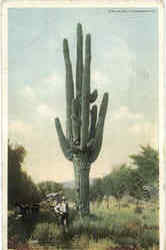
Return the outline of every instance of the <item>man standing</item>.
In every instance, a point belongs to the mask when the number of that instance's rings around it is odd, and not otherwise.
[[[67,201],[64,196],[63,196],[61,201],[57,203],[55,207],[54,208],[55,211],[57,215],[60,215],[60,223],[63,227],[64,230],[66,225],[68,228],[69,224],[69,207]]]
[[[64,227],[66,224],[67,228],[69,224],[68,218],[69,220],[69,209],[67,201],[65,198],[66,197],[62,197],[61,209],[62,213],[61,219],[61,223]]]

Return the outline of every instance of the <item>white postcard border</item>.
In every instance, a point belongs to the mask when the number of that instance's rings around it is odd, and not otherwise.
[[[166,179],[166,132],[166,109],[165,111],[166,103],[166,86],[164,86],[164,27],[164,11],[163,2],[155,0],[149,1],[143,0],[145,1],[129,1],[131,0],[118,1],[114,0],[114,1],[105,0],[101,1],[86,0],[82,1],[75,0],[47,1],[21,1],[3,1],[1,4],[1,61],[2,65],[1,70],[1,100],[0,107],[2,116],[1,129],[1,143],[0,147],[1,169],[1,173],[0,175],[1,179],[0,186],[2,187],[2,191],[0,197],[2,204],[0,207],[2,209],[1,214],[0,227],[2,231],[2,240],[0,244],[0,249],[6,250],[7,244],[7,196],[5,192],[7,191],[7,154],[8,132],[8,95],[7,97],[8,89],[8,42],[8,8],[47,8],[45,7],[54,8],[77,8],[81,7],[94,8],[103,8],[108,7],[113,8],[158,8],[159,14],[159,143],[160,165],[160,172],[159,176],[160,184],[160,219],[159,223],[160,233],[160,250],[166,250]]]

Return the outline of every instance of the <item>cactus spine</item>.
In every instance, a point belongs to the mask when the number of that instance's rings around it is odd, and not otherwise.
[[[75,178],[76,204],[81,216],[85,215],[89,213],[89,174],[91,165],[97,158],[100,152],[102,144],[103,136],[104,123],[106,115],[108,103],[108,93],[104,94],[100,108],[98,118],[97,115],[97,105],[93,104],[96,100],[99,93],[95,89],[91,94],[90,83],[90,75],[91,53],[91,38],[90,34],[86,34],[85,45],[85,59],[83,64],[83,37],[81,24],[77,24],[77,53],[75,90],[74,94],[74,85],[72,69],[68,45],[68,41],[64,38],[63,45],[63,50],[66,73],[66,136],[65,136],[59,119],[55,118],[55,124],[60,144],[65,157],[73,163]]]

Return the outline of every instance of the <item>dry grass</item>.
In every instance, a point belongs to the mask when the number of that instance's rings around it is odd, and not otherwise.
[[[26,244],[17,250],[29,250],[33,249],[44,250],[48,249],[61,250],[109,250],[149,250],[158,250],[159,233],[158,228],[158,209],[156,204],[144,204],[144,208],[142,213],[138,214],[135,213],[135,204],[130,204],[130,206],[122,206],[120,210],[117,208],[116,204],[112,205],[108,210],[107,204],[103,203],[99,205],[93,204],[92,209],[93,215],[82,220],[77,217],[72,217],[72,223],[68,232],[64,235],[63,231],[57,225],[57,223],[49,213],[42,213],[33,225],[33,230],[28,228],[26,224],[29,221],[23,222],[18,222],[9,226],[9,230],[10,240],[12,235],[19,235],[18,239],[21,239],[20,234],[25,231],[26,226],[31,233],[30,238],[39,240],[40,246],[36,244],[29,247]],[[51,247],[52,243],[55,245]],[[49,242],[49,244],[45,245]]]

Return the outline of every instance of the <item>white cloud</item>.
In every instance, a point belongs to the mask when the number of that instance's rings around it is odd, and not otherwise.
[[[106,75],[98,70],[94,71],[92,71],[92,81],[93,81],[96,88],[99,89],[103,89],[103,83],[104,85],[107,84],[108,80],[108,75]]]
[[[136,58],[134,53],[133,52],[128,46],[128,45],[125,40],[124,40],[119,37],[115,36],[111,36],[110,41],[109,40],[107,41],[108,49],[103,50],[102,59],[102,63],[104,60],[104,64],[100,64],[101,59],[100,57],[102,56],[95,58],[100,62],[92,64],[92,79],[96,84],[96,81],[99,85],[98,88],[104,88],[106,83],[109,86],[111,82],[111,88],[114,87],[119,89],[123,89],[127,87],[128,87],[128,79],[134,74],[133,69],[131,65],[136,62]]]
[[[143,132],[148,135],[148,134],[154,130],[154,125],[152,123],[148,122],[145,122],[141,123],[135,124],[129,128],[129,130],[130,132],[135,134],[139,134]]]
[[[26,121],[30,123],[31,122],[35,123],[36,124],[39,117],[45,119],[45,118],[52,119],[57,116],[61,116],[64,120],[65,106],[65,78],[64,76],[64,81],[62,81],[61,76],[57,73],[52,73],[40,79],[36,82],[32,83],[29,85],[24,85],[24,87],[18,91],[18,96],[16,97],[19,102],[17,108],[17,112],[15,116],[15,119]]]
[[[36,97],[36,96],[35,92],[33,88],[27,85],[24,85],[26,86],[22,89],[21,89],[20,93],[26,100],[30,101],[34,101]]]
[[[113,119],[116,120],[122,120],[126,119],[131,120],[136,120],[136,121],[144,119],[143,118],[143,114],[139,113],[132,113],[127,106],[121,106],[119,110],[113,113]]]
[[[51,118],[52,119],[55,115],[55,113],[48,105],[44,104],[40,104],[37,108],[37,113],[38,111],[39,115],[43,116],[45,118]]]
[[[117,36],[112,36],[110,42],[111,46],[109,48],[109,52],[105,53],[104,56],[106,61],[104,65],[105,71],[109,76],[110,80],[110,82],[114,83],[115,87],[119,86],[118,88],[122,90],[127,88],[128,86],[128,82],[129,78],[133,75],[133,71],[131,66],[136,60],[135,55],[132,50],[128,47],[128,45],[126,41]]]
[[[47,90],[51,88],[54,88],[58,86],[64,86],[65,88],[65,83],[64,81],[64,85],[60,84],[61,82],[62,84],[63,80],[61,76],[61,75],[56,72],[53,73],[40,80],[40,84],[41,82],[40,86],[45,87],[47,87],[46,91]],[[65,76],[64,79],[65,80]]]
[[[154,123],[146,121],[141,121],[143,122],[137,123],[129,127],[129,133],[134,136],[144,137],[144,141],[148,144],[150,144],[154,147],[156,147],[158,139],[156,126],[155,125]]]
[[[9,132],[19,134],[24,134],[31,133],[32,131],[32,127],[31,125],[19,120],[13,120],[15,121],[10,121],[9,124]]]
[[[110,136],[111,137],[115,137],[116,143],[120,143],[121,145],[122,140],[126,141],[133,146],[132,144],[136,145],[143,144],[149,144],[155,147],[156,147],[158,139],[157,130],[157,123],[150,121],[141,113],[135,113],[130,110],[127,106],[122,106],[112,114],[112,118],[108,124],[107,122],[106,128],[106,132],[107,134],[109,130]],[[119,137],[119,134],[121,134],[121,137]],[[114,133],[111,132],[114,131]]]
[[[10,142],[18,143],[26,147],[24,148],[30,152],[31,150],[31,145],[33,141],[34,133],[34,128],[32,124],[24,122],[25,121],[17,120],[11,120],[13,121],[9,121],[8,131],[9,139],[12,141]]]

